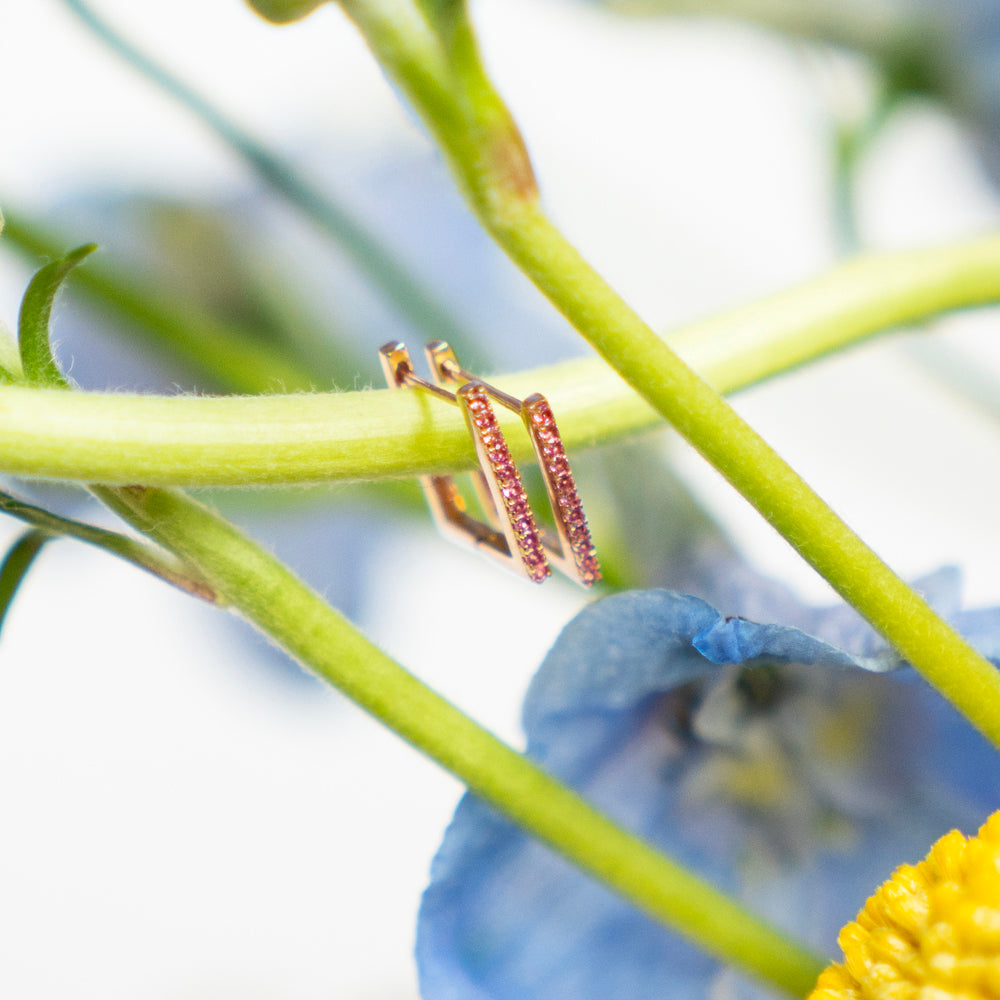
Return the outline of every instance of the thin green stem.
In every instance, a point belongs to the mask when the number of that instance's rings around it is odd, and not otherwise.
[[[476,460],[461,415],[414,390],[228,398],[133,396],[119,394],[59,393],[5,385],[0,388],[0,471],[29,476],[122,484],[140,481],[155,485],[225,485],[274,484],[384,478],[472,468]],[[679,330],[667,341],[720,392],[731,392],[881,331],[955,310],[1000,301],[1000,236],[942,248],[857,259],[797,288]],[[567,447],[581,448],[663,425],[655,410],[597,358],[497,377],[496,381],[518,396],[543,391],[553,404]],[[516,458],[529,458],[530,446],[511,417],[511,443]],[[75,272],[74,281],[84,280],[92,264]]]
[[[714,955],[791,994],[802,995],[812,986],[824,963],[688,871],[622,829],[451,705],[370,643],[281,564],[208,509],[177,493],[135,487],[105,492],[103,497],[134,525],[185,561],[198,567],[212,587],[264,633],[416,747],[460,778],[469,788],[523,828],[653,916],[670,925]]]
[[[130,65],[198,118],[239,157],[270,187],[297,208],[348,254],[354,264],[416,328],[430,338],[451,340],[457,345],[466,343],[467,334],[459,323],[429,289],[344,206],[327,193],[320,192],[287,162],[272,152],[200,94],[123,38],[107,23],[97,16],[83,0],[63,0],[64,4],[84,23],[90,31]]]
[[[875,82],[875,91],[861,115],[846,118],[831,100],[830,121],[833,132],[833,152],[832,200],[834,229],[842,256],[852,256],[862,251],[864,243],[859,230],[861,223],[858,201],[858,177],[868,153],[906,96],[905,92],[894,88],[888,80],[880,79]]]

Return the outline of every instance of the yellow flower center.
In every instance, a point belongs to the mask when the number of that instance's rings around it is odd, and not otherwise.
[[[975,837],[968,839],[954,830],[935,843],[926,859],[914,866],[904,865],[869,899],[855,921],[844,928],[838,938],[845,960],[824,970],[808,1000],[1000,1000],[1000,811],[992,816]]]

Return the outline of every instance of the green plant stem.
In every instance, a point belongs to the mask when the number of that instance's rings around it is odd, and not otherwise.
[[[37,388],[71,389],[70,385],[55,362],[49,341],[49,327],[55,296],[68,275],[97,248],[95,244],[89,244],[72,251],[62,259],[53,261],[42,267],[31,280],[22,300],[18,328],[18,341],[23,379],[26,385]]]
[[[461,325],[427,287],[344,206],[314,187],[287,162],[269,150],[200,94],[128,42],[80,0],[63,0],[64,5],[78,17],[90,31],[130,65],[198,118],[269,186],[299,210],[315,225],[343,249],[355,266],[415,327],[429,338],[451,340],[457,347],[466,343],[468,338]]]
[[[142,542],[105,529],[63,517],[4,493],[0,493],[0,511],[33,526],[37,534],[45,538],[68,537],[102,549],[154,575],[191,595],[216,604],[223,603],[202,578],[171,555]]]
[[[720,471],[834,588],[854,607],[935,687],[995,744],[1000,745],[1000,673],[866,546],[789,465],[709,386],[634,314],[548,222],[536,206],[528,204],[519,218],[508,221],[497,233],[506,249],[607,361]]]
[[[461,414],[415,390],[211,398],[55,392],[3,385],[0,389],[0,470],[27,476],[123,484],[143,481],[151,485],[230,485],[295,483],[396,477],[473,468],[475,458]],[[956,310],[1000,301],[1000,238],[993,237],[947,247],[857,259],[799,287],[679,330],[667,339],[719,391],[732,392],[881,331]],[[497,382],[520,397],[539,390],[549,396],[568,448],[584,447],[663,425],[655,410],[597,358],[496,377]],[[516,458],[529,458],[530,448],[510,417],[510,440]],[[76,270],[73,281],[82,280],[93,265]]]
[[[466,716],[376,648],[287,569],[211,511],[182,495],[160,490],[136,487],[100,491],[101,497],[136,526],[190,565],[197,566],[212,587],[260,630],[404,738],[460,778],[470,789],[526,830],[656,918],[667,923],[717,957],[793,995],[803,995],[815,981],[823,962],[663,855],[626,832]]]
[[[398,22],[398,11],[411,6],[406,0],[376,4],[342,0],[343,6],[365,36],[383,67],[415,102],[449,160],[458,181],[487,231],[598,353],[728,479],[789,542],[858,611],[930,682],[996,745],[1000,746],[1000,673],[932,610],[923,598],[890,570],[778,454],[624,302],[542,212],[519,134],[480,65],[468,23],[458,45],[439,46],[449,70],[449,99],[442,114],[440,93],[433,93],[434,104],[425,102],[426,72],[412,72],[411,38]],[[413,45],[425,45],[426,29],[414,32]]]
[[[19,590],[41,550],[54,537],[39,529],[28,529],[9,549],[0,564],[0,633],[12,604]]]

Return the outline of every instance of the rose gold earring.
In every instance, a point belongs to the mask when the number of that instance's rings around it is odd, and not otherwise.
[[[436,340],[427,345],[426,352],[435,385],[417,376],[405,346],[400,342],[385,343],[379,352],[387,381],[391,387],[416,386],[462,409],[475,447],[479,467],[472,475],[477,495],[488,523],[472,517],[451,476],[423,476],[420,480],[434,519],[444,534],[481,549],[536,582],[542,582],[550,573],[550,562],[580,584],[590,587],[600,579],[600,569],[587,523],[552,412],[545,397],[536,393],[520,401],[462,369],[448,344]],[[490,399],[521,416],[530,438],[544,479],[555,522],[555,534],[537,525],[518,471],[493,410]]]

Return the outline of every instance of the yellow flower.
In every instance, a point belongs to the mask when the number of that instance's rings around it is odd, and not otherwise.
[[[867,902],[855,921],[844,928],[838,938],[845,960],[824,970],[808,1000],[1000,1000],[1000,811],[991,817],[975,837],[968,839],[954,829],[935,843],[924,862],[900,867]]]

